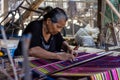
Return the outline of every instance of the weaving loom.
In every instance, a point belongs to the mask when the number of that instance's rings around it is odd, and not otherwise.
[[[32,60],[31,63],[32,68],[33,66],[32,70],[40,75],[40,77],[44,77],[45,75],[58,76],[71,76],[69,77],[74,76],[74,77],[79,76],[86,76],[91,80],[120,80],[120,76],[119,78],[120,73],[119,70],[120,72],[119,66],[120,68],[120,56],[105,56],[112,53],[109,53],[108,51],[107,55],[104,51],[104,53],[95,54],[85,53],[79,53],[79,56],[75,59],[77,60],[73,62],[67,61],[59,61],[55,62],[54,60],[50,61],[40,59],[38,60]]]

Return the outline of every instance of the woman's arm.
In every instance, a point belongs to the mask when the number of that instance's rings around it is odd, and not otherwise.
[[[62,45],[62,49],[66,52],[71,52],[72,48],[70,46],[67,41],[63,41]]]
[[[56,53],[50,52],[45,50],[40,47],[34,47],[29,50],[29,55],[34,57],[48,59],[52,59],[65,60],[69,60],[74,59],[74,56],[71,54],[67,54],[64,52],[60,53]]]

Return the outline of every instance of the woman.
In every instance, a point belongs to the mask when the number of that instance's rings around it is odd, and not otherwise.
[[[23,34],[27,34],[30,33],[32,34],[32,38],[30,44],[29,51],[28,51],[30,56],[36,57],[39,58],[51,59],[66,60],[73,60],[75,58],[74,51],[70,48],[68,44],[63,38],[60,33],[60,32],[63,28],[65,25],[68,18],[66,14],[63,9],[58,8],[54,8],[43,16],[43,19],[35,21],[34,21],[28,24],[27,28],[24,30]],[[21,54],[21,50],[19,49],[21,49],[20,42],[18,46],[18,47],[15,52],[15,55],[17,55]],[[62,49],[65,52],[61,52]]]

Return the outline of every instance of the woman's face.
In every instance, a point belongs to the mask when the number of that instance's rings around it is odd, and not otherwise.
[[[63,28],[64,26],[65,28],[66,20],[64,19],[57,20],[59,21],[56,23],[54,23],[50,20],[52,19],[48,19],[47,21],[48,31],[50,34],[54,35],[58,33],[59,31],[60,33]]]

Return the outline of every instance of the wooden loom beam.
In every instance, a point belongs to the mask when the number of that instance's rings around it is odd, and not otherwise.
[[[33,2],[32,3],[29,7],[29,9],[36,10],[39,6],[44,0],[36,0]],[[26,10],[22,15],[22,22],[26,22],[25,21],[32,13],[32,11],[30,11]],[[17,23],[15,24],[19,23],[20,17],[15,23]]]

